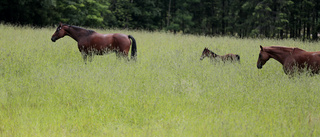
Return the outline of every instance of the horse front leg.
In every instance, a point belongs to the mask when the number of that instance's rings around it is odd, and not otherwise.
[[[283,69],[285,73],[285,74],[289,76],[290,79],[292,77],[296,74],[294,73],[299,73],[298,67],[293,63],[287,63],[283,65]]]
[[[89,55],[83,52],[80,53],[82,53],[82,57],[85,63],[86,65],[87,63],[87,56]]]
[[[89,54],[88,56],[89,60],[88,58],[89,62],[92,62],[93,58],[93,54]]]

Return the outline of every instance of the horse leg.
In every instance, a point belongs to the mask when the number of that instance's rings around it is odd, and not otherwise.
[[[115,51],[116,53],[117,59],[126,58],[127,58],[128,62],[129,61],[128,54],[127,54],[123,51]]]
[[[131,61],[130,60],[128,56],[128,50],[127,52],[123,51],[122,50],[121,55],[124,59],[125,57],[127,61]]]
[[[88,55],[86,53],[82,52],[82,56],[85,63],[85,65],[87,61],[87,57]]]
[[[91,54],[88,55],[89,61],[90,62],[92,62],[93,59],[93,55]]]
[[[118,60],[121,59],[121,56],[119,51],[117,50],[115,51],[116,57]]]
[[[297,70],[297,68],[294,63],[290,63],[292,64],[285,64],[283,65],[283,69],[286,75],[290,76],[288,77],[293,77],[295,72],[299,72]]]

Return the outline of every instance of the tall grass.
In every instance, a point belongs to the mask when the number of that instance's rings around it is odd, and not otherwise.
[[[210,37],[186,35],[174,35],[169,33],[157,32],[113,30],[96,30],[101,33],[111,33],[118,32],[132,35],[137,40],[138,62],[128,62],[124,60],[117,60],[115,54],[100,56],[95,56],[92,62],[85,65],[78,50],[76,42],[69,37],[62,38],[53,44],[50,40],[55,28],[36,29],[29,27],[19,27],[0,24],[0,136],[7,136],[320,136],[320,76],[309,77],[304,75],[289,79],[284,73],[281,64],[274,60],[269,60],[262,70],[257,70],[256,65],[260,46],[279,45],[297,47],[310,51],[320,50],[320,43],[307,43],[291,40],[245,39],[239,39],[227,37]],[[200,62],[200,56],[204,46],[219,54],[235,53],[241,56],[241,63],[222,63],[210,62],[208,58]]]

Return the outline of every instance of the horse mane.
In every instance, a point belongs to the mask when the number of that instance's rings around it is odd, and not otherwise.
[[[294,52],[306,51],[299,48],[288,47],[278,46],[271,46],[268,48],[266,49],[280,49],[282,51],[289,52],[293,53]]]
[[[210,52],[211,54],[215,56],[220,56],[207,48],[203,49],[206,50]]]
[[[87,36],[91,35],[96,32],[92,30],[85,29],[77,26],[79,26],[67,25],[68,26],[71,28],[77,31],[84,31],[85,30],[87,33],[86,33]],[[66,25],[66,24],[65,24]]]
[[[215,52],[208,50],[215,56],[220,56],[218,54],[214,53]]]

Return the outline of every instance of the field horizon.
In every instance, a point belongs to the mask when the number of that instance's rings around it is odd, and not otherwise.
[[[257,70],[256,63],[261,46],[280,45],[290,47],[298,47],[307,51],[320,51],[320,46],[319,42],[305,42],[288,39],[283,40],[265,39],[241,39],[230,37],[212,37],[176,34],[161,32],[131,31],[127,30],[94,30],[100,33],[121,33],[132,35],[137,43],[137,61],[118,60],[114,53],[101,56],[94,56],[93,61],[85,64],[78,49],[76,41],[67,36],[53,43],[50,39],[56,28],[42,28],[22,27],[0,24],[0,54],[0,136],[7,136],[320,136],[320,75],[310,77],[303,74],[290,79],[283,71],[280,63],[271,58],[261,70]],[[240,63],[232,63],[212,62],[207,58],[200,62],[201,53],[205,47],[220,55],[231,53],[240,54]]]

